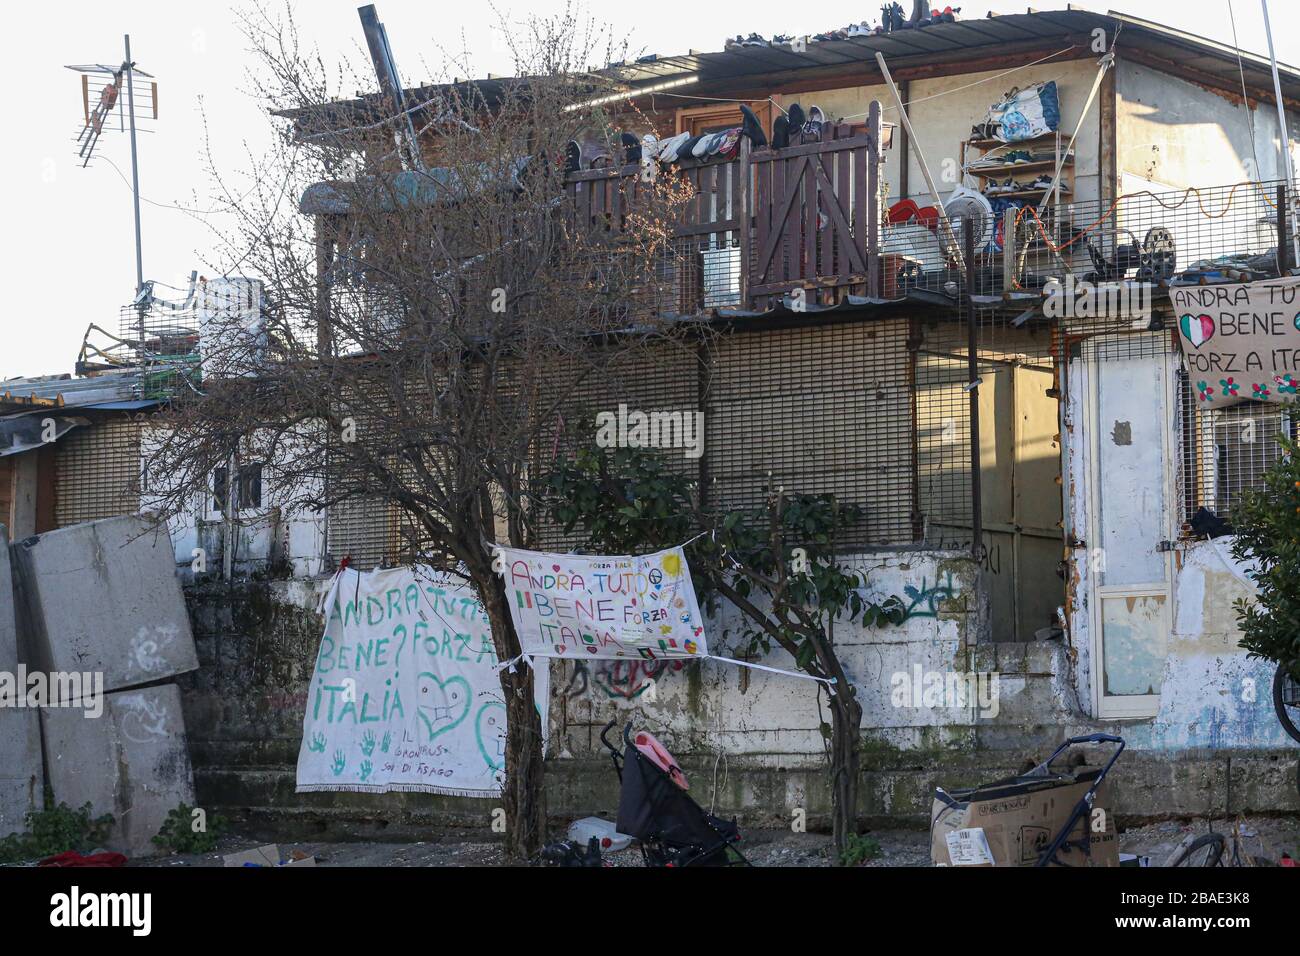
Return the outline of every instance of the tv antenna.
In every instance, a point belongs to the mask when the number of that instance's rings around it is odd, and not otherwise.
[[[132,59],[130,38],[127,34],[124,38],[124,60],[117,66],[102,63],[66,65],[81,76],[84,123],[76,139],[78,154],[84,168],[94,156],[102,133],[106,127],[129,133],[131,153],[131,179],[134,213],[137,296],[144,290],[142,258],[141,222],[137,141],[137,120],[158,119],[157,83],[152,75],[140,69]],[[137,104],[136,78],[143,78],[146,82],[141,84],[141,102]],[[140,311],[141,334],[143,338],[144,309]],[[99,85],[97,98],[91,98],[94,85]]]

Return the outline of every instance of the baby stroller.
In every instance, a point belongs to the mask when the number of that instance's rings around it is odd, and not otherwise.
[[[621,782],[621,789],[616,826],[617,831],[638,840],[645,865],[659,867],[751,865],[734,845],[742,839],[736,823],[709,814],[688,795],[685,775],[671,755],[647,732],[638,732],[633,739],[630,722],[624,727],[622,752],[609,742],[607,735],[617,724],[612,720],[601,732],[601,741],[608,750]]]

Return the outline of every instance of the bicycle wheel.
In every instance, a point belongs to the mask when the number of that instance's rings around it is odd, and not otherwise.
[[[1191,842],[1174,861],[1171,865],[1177,867],[1214,867],[1220,865],[1226,844],[1225,836],[1217,833],[1208,833]]]
[[[1273,701],[1278,718],[1287,734],[1300,743],[1300,682],[1289,673],[1284,666],[1279,665],[1273,683]]]

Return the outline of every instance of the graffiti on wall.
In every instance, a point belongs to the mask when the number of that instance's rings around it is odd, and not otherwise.
[[[563,693],[571,699],[580,698],[589,692],[598,693],[609,699],[633,700],[642,696],[663,677],[681,670],[685,667],[685,660],[635,660],[603,659],[592,660],[576,659],[573,663],[572,673]]]
[[[908,584],[904,586],[903,591],[907,599],[904,611],[904,620],[915,618],[936,618],[943,602],[956,597],[960,590],[954,585],[952,572],[945,572],[941,580],[937,579],[932,587],[928,582],[928,578],[922,577],[920,585]]]

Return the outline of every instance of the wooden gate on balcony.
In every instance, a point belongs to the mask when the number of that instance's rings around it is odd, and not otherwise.
[[[850,136],[848,126],[832,128],[835,139],[778,150],[762,149],[751,153],[754,188],[753,244],[747,289],[752,308],[764,309],[800,289],[807,303],[834,304],[848,294],[880,296],[878,260],[879,116],[876,112],[867,135]]]
[[[879,104],[873,102],[866,133],[844,124],[827,128],[823,142],[749,151],[745,140],[736,159],[729,161],[688,159],[670,168],[689,183],[694,196],[685,206],[675,232],[683,256],[673,280],[672,302],[660,303],[671,311],[689,313],[724,304],[765,311],[789,295],[802,295],[806,304],[835,304],[852,294],[879,298],[881,291],[878,249],[881,128]],[[639,165],[572,172],[565,180],[574,227],[621,232],[642,188]]]

